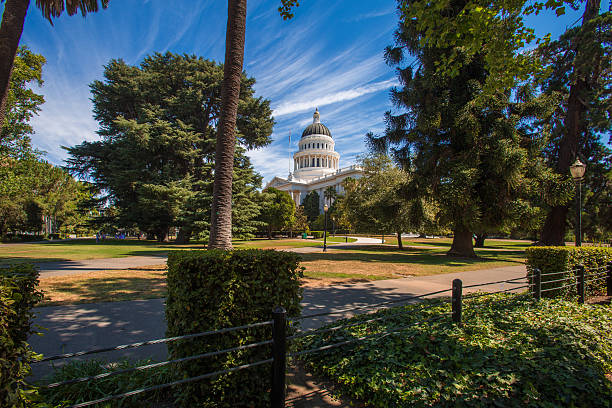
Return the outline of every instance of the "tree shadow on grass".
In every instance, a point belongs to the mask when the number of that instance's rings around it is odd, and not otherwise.
[[[303,261],[334,260],[341,261],[381,262],[390,263],[410,263],[426,265],[453,266],[462,266],[498,262],[508,262],[520,264],[525,263],[519,258],[524,255],[523,251],[503,251],[497,252],[491,251],[487,252],[486,257],[468,258],[447,256],[444,252],[436,251],[426,248],[420,249],[412,248],[405,250],[391,250],[388,248],[373,246],[354,248],[344,251],[331,251],[327,253],[307,253],[301,254]]]
[[[54,283],[50,285],[56,299],[67,298],[64,301],[45,298],[45,306],[55,306],[65,304],[91,303],[121,301],[128,300],[158,298],[166,296],[166,281],[165,277],[149,277],[145,278],[135,277],[107,277]]]

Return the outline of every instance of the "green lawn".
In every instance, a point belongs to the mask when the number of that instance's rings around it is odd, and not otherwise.
[[[441,249],[425,247],[399,249],[395,247],[383,245],[353,247],[340,250],[331,250],[326,253],[319,252],[301,254],[303,260],[302,265],[305,269],[305,278],[324,281],[341,282],[343,277],[347,280],[363,280],[388,279],[409,276],[420,276],[520,265],[524,263],[524,250],[476,250],[479,259],[448,257],[445,249]]]
[[[402,242],[404,246],[433,246],[450,248],[452,242],[452,238],[412,238],[408,239],[404,238]],[[490,249],[508,249],[515,250],[513,249],[523,250],[533,243],[530,241],[500,240],[490,239],[492,240],[485,240],[485,250]],[[385,244],[397,245],[397,238],[394,236],[385,236]],[[380,239],[380,236],[376,237]]]
[[[137,240],[119,240],[109,239],[98,243],[93,239],[81,239],[54,242],[30,244],[26,243],[14,244],[0,244],[0,265],[24,262],[39,262],[69,260],[83,260],[101,258],[114,258],[130,256],[158,254],[171,250],[190,249],[204,249],[207,245],[197,242],[185,245],[180,245],[172,243],[160,243],[155,241]],[[321,246],[322,242],[312,240],[292,239],[256,239],[248,241],[234,241],[234,248],[277,248],[300,247],[312,247]],[[336,241],[329,243],[344,242],[344,238],[336,237]]]
[[[93,239],[81,239],[56,242],[29,244],[0,244],[0,264],[4,264],[16,262],[39,262],[63,260],[81,260],[99,258],[113,258],[140,255],[149,255],[179,248],[203,248],[203,245],[192,245],[180,246],[167,243],[159,243],[154,241],[136,240],[119,240],[109,239],[98,243]]]
[[[308,338],[293,347],[306,350],[364,337],[368,339],[303,356],[314,373],[336,383],[335,390],[345,396],[368,402],[368,406],[384,408],[409,406],[428,407],[610,407],[612,386],[612,305],[580,305],[573,301],[543,299],[538,302],[526,296],[494,295],[463,301],[463,326],[457,326],[446,313],[451,312],[448,301],[435,300],[422,304],[396,308],[333,323],[332,326],[354,325]],[[364,322],[374,318],[381,318],[373,322]]]

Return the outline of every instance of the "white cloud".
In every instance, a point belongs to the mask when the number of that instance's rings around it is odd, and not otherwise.
[[[287,102],[274,109],[274,115],[275,117],[303,111],[312,110],[313,107],[320,107],[339,102],[352,100],[371,93],[387,89],[393,86],[397,82],[394,80],[386,80],[352,89],[348,89],[306,100],[291,102]]]

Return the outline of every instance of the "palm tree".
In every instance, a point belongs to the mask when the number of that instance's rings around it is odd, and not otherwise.
[[[222,106],[219,124],[219,130],[216,143],[215,170],[209,248],[216,248],[228,250],[232,249],[232,235],[231,231],[232,223],[232,189],[234,160],[236,121],[244,56],[244,51],[246,20],[246,0],[228,0],[228,18],[226,32],[226,45],[224,69],[224,78],[222,86]]]
[[[329,206],[331,207],[332,201],[333,198],[335,200],[337,196],[337,193],[334,187],[332,186],[328,186],[324,191],[324,197]]]
[[[4,11],[0,25],[0,125],[4,122],[6,102],[12,69],[21,36],[26,15],[31,0],[0,0],[5,3]],[[60,16],[65,9],[69,15],[74,15],[78,10],[84,17],[89,12],[95,12],[99,10],[98,0],[36,0],[36,6],[41,10],[44,17],[52,24],[52,18]],[[107,8],[109,0],[100,0],[101,8]]]
[[[219,130],[217,138],[215,158],[215,173],[209,244],[209,248],[216,248],[228,250],[232,249],[231,235],[232,219],[232,190],[236,121],[244,54],[247,0],[228,0],[228,18],[226,30],[226,48],[225,53],[224,76],[222,87],[222,109],[219,122]],[[298,6],[297,0],[281,0],[281,6],[278,10],[283,19],[292,19],[291,9]]]

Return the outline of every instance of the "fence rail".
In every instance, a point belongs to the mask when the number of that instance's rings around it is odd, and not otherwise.
[[[453,280],[451,288],[392,300],[333,311],[303,315],[292,320],[287,319],[285,310],[281,307],[275,308],[272,313],[272,320],[209,331],[116,346],[56,355],[40,359],[37,363],[66,359],[99,353],[128,349],[222,334],[259,327],[272,326],[272,338],[248,344],[155,363],[47,384],[41,387],[49,389],[82,382],[99,380],[117,375],[201,359],[258,347],[272,346],[270,358],[207,373],[197,376],[135,390],[73,405],[66,408],[81,408],[161,389],[201,380],[266,364],[271,364],[272,379],[271,398],[271,407],[276,408],[284,407],[286,384],[286,358],[321,352],[357,342],[383,338],[423,324],[439,321],[450,316],[454,324],[461,325],[463,321],[463,300],[470,300],[484,296],[527,289],[523,294],[533,296],[537,300],[541,299],[542,293],[573,287],[578,295],[578,301],[584,304],[586,296],[586,284],[606,279],[606,294],[612,297],[612,261],[605,267],[589,268],[588,274],[585,267],[581,265],[572,270],[542,274],[539,269],[534,269],[530,275],[524,277],[466,285],[459,279]],[[304,320],[324,316],[330,316],[368,310],[375,312],[389,309],[390,305],[404,303],[444,294],[451,293],[451,312],[438,314],[430,318],[382,332],[354,338],[305,350],[300,350],[289,353],[287,349],[287,343],[300,338],[321,334],[388,319],[403,315],[415,314],[439,306],[439,303],[426,305],[409,310],[400,309],[396,312],[359,321],[335,326],[299,331],[290,336],[287,335],[288,326]],[[463,290],[495,285],[498,284],[520,285],[491,292],[474,292],[463,295]],[[542,277],[562,274],[572,272],[571,276],[542,282]],[[551,288],[542,289],[542,284],[562,283],[568,281],[572,283]]]

